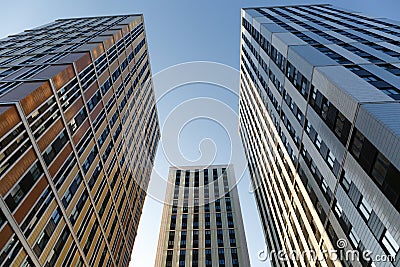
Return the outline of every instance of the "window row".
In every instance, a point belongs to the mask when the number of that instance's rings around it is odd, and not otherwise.
[[[309,104],[320,117],[326,124],[329,128],[335,135],[343,145],[346,145],[350,131],[351,127],[351,123],[322,93],[313,86],[312,85],[311,92],[311,98],[310,96]]]
[[[400,182],[398,178],[400,177],[400,171],[377,149],[360,131],[356,129],[353,134],[349,148],[350,152],[357,161],[363,170],[369,175],[379,188],[398,211],[400,211]]]
[[[5,198],[6,204],[12,213],[22,201],[25,197],[32,189],[36,183],[43,174],[43,170],[39,162],[35,162],[32,166],[22,177],[18,183],[14,185],[14,187],[10,190],[8,194]]]

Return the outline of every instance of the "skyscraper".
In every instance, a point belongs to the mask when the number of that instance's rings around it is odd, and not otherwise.
[[[142,14],[121,16],[63,19],[0,40],[0,229],[0,266],[128,266],[159,139],[159,129]]]
[[[250,266],[238,194],[232,165],[213,165],[209,166],[171,167],[170,169],[163,213],[155,267],[176,266],[203,266],[207,267],[216,266],[229,266],[234,267],[243,266]]]
[[[255,195],[269,251],[313,251],[322,256],[324,250],[371,251],[370,257],[353,260],[341,256],[337,261],[327,256],[324,262],[308,255],[300,260],[280,260],[274,255],[271,262],[276,266],[287,266],[293,264],[312,266],[398,266],[400,262],[399,248],[400,240],[400,119],[400,22],[382,18],[372,18],[359,13],[328,5],[293,6],[242,9],[240,115],[240,131],[255,188]],[[377,260],[381,256],[386,256],[394,261]]]

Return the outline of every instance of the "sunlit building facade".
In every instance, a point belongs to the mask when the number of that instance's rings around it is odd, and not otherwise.
[[[240,84],[240,132],[249,166],[257,203],[267,245],[270,251],[297,252],[313,251],[320,259],[308,254],[298,259],[279,260],[276,254],[271,258],[273,266],[399,266],[400,224],[400,68],[400,22],[387,19],[369,17],[356,12],[328,5],[291,6],[242,9]],[[327,250],[371,252],[370,257],[355,259],[340,257],[336,260],[323,255]],[[388,260],[378,260],[386,256]]]
[[[121,16],[63,19],[0,40],[0,266],[128,266],[159,139],[159,128],[142,14]]]
[[[170,169],[162,219],[155,267],[183,266],[200,267],[224,266],[229,267],[246,267],[250,266],[239,199],[232,165],[212,165],[210,166],[201,166],[171,167]]]

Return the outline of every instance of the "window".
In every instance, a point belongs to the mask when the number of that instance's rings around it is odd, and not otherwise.
[[[71,220],[72,225],[74,225],[79,214],[79,213],[83,208],[85,204],[88,197],[88,195],[87,191],[84,191],[78,201],[76,205],[71,213],[70,218],[70,222]]]
[[[31,190],[33,186],[38,180],[41,176],[43,172],[39,164],[40,163],[35,163],[20,181],[11,189],[9,194],[6,198],[5,201],[7,205],[11,211],[14,211],[18,205],[23,199],[27,193]]]
[[[366,198],[362,198],[359,208],[362,216],[363,216],[366,221],[368,221],[370,216],[372,212],[372,208],[371,207],[365,199]]]
[[[76,132],[79,127],[84,121],[87,117],[87,114],[85,108],[82,108],[76,116],[70,121],[68,125],[69,125],[70,130],[72,134]]]
[[[396,255],[399,250],[399,246],[396,241],[395,241],[393,237],[389,232],[387,229],[384,236],[383,235],[382,243],[386,249],[388,253],[394,257],[396,257]]]
[[[322,179],[322,183],[321,186],[323,190],[324,193],[326,193],[328,189],[328,187],[327,183],[325,179]]]
[[[169,234],[168,244],[168,248],[171,249],[174,247],[174,241],[175,233],[174,231],[170,231]]]
[[[349,237],[352,242],[354,246],[355,247],[357,248],[360,241],[360,239],[354,230],[355,229],[351,229]]]
[[[68,140],[66,134],[66,130],[64,130],[57,136],[53,142],[46,150],[43,154],[43,158],[47,166],[51,165],[50,164],[58,154],[67,142]]]
[[[79,78],[81,82],[82,88],[84,90],[85,90],[93,83],[96,78],[95,76],[95,72],[94,68],[92,64],[91,63],[88,67],[79,74]]]
[[[343,170],[342,179],[341,183],[344,189],[344,190],[346,193],[349,192],[351,183],[351,180],[348,178],[346,172],[345,174],[345,170],[344,172]]]
[[[45,130],[47,130],[49,126],[53,124],[53,123],[59,116],[59,111],[54,97],[51,97],[47,102],[43,104],[40,108],[33,112],[31,114],[28,118],[28,121],[30,125],[35,137],[39,138]]]
[[[336,159],[333,153],[331,152],[333,151],[329,151],[327,160],[329,165],[331,168],[331,170],[334,166],[334,163]]]
[[[311,128],[311,123],[309,122],[307,122],[306,126],[306,130],[305,130],[307,134],[310,134]]]
[[[181,234],[181,238],[180,245],[181,249],[182,247],[186,247],[186,239],[187,233],[186,231],[182,231]]]
[[[325,97],[323,100],[321,114],[322,118],[325,120],[327,119],[328,111],[330,104],[330,103]]]
[[[7,221],[5,216],[1,210],[0,211],[0,230],[2,228],[3,224]]]
[[[98,143],[100,148],[101,148],[104,142],[108,136],[110,132],[108,125],[106,125],[106,126],[100,137],[98,139]]]
[[[340,112],[339,113],[336,119],[335,128],[334,130],[337,136],[340,137],[342,136],[343,130],[345,125],[346,119]]]
[[[388,71],[397,76],[400,76],[400,69],[390,64],[380,64],[378,65]]]
[[[50,238],[46,232],[44,232],[46,231],[42,232],[38,239],[37,244],[37,245],[40,249],[39,251],[39,255],[36,256],[39,256],[40,255],[43,249],[44,249],[48,242]]]
[[[112,86],[112,82],[110,77],[101,87],[101,92],[102,90],[103,95],[105,95],[111,87]]]
[[[95,145],[87,157],[85,161],[82,166],[85,174],[87,173],[91,165],[95,159],[98,152],[96,147]]]
[[[317,135],[316,137],[315,144],[319,151],[321,149],[322,139],[320,135]]]
[[[334,211],[338,218],[340,218],[342,215],[343,210],[342,209],[338,202],[337,201],[336,199],[335,204]]]
[[[97,229],[98,229],[98,225],[97,220],[92,226],[90,232],[88,236],[85,244],[83,248],[84,253],[87,255],[92,243],[92,241],[96,235]]]
[[[355,135],[352,143],[351,150],[353,154],[357,159],[361,156],[360,155],[364,140],[364,137],[358,130]]]
[[[383,182],[386,176],[388,170],[390,166],[390,163],[383,154],[379,153],[378,154],[374,163],[371,174],[373,178],[377,179],[376,180],[379,184],[383,184]]]
[[[67,190],[64,195],[62,202],[63,202],[64,208],[68,207],[68,205],[70,202],[72,198],[72,195],[70,190]]]
[[[210,212],[210,207],[208,203],[204,205],[204,212]]]
[[[56,224],[60,221],[61,217],[59,209],[57,208],[53,213],[51,217],[54,223]]]
[[[363,76],[365,77],[361,77],[366,81],[368,82],[372,82],[379,81],[373,76]]]
[[[358,71],[362,71],[363,69],[356,65],[349,65],[351,66],[346,66],[347,69],[354,72]]]
[[[0,77],[5,77],[9,75],[14,72],[15,72],[22,67],[12,67],[10,68],[5,71],[1,73],[0,72]]]
[[[87,103],[89,111],[90,112],[92,111],[101,100],[102,96],[101,98],[100,90],[98,90],[91,98]]]
[[[113,72],[112,77],[113,81],[115,82],[120,75],[121,73],[119,67]]]
[[[19,203],[22,199],[24,195],[23,191],[22,191],[20,186],[18,183],[10,192],[10,194],[13,199],[15,203]]]

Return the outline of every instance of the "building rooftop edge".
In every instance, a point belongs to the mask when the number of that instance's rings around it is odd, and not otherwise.
[[[248,10],[260,8],[268,8],[285,7],[289,7],[306,6],[332,6],[332,4],[324,3],[320,4],[302,4],[282,5],[264,6],[260,6],[250,7],[242,8],[242,10]]]
[[[83,19],[100,18],[110,18],[114,17],[131,16],[136,16],[141,17],[139,16],[144,16],[143,13],[139,13],[135,14],[124,14],[108,15],[90,16],[75,17],[63,18],[56,19],[55,21],[61,21],[75,19]]]
[[[180,169],[184,170],[189,169],[197,169],[195,168],[204,169],[208,169],[214,167],[232,167],[235,165],[228,163],[230,164],[219,164],[201,165],[189,165],[181,166],[170,166],[169,169]]]

